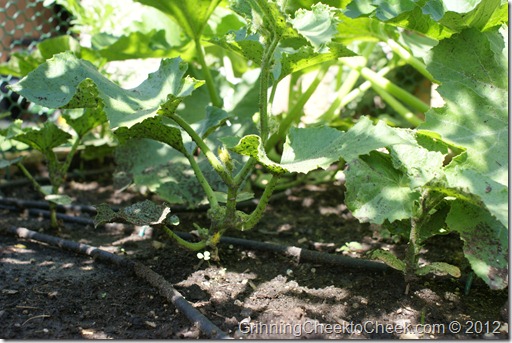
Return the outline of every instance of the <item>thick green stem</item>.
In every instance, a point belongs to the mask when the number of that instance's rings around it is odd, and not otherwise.
[[[412,66],[430,81],[436,83],[440,83],[435,80],[431,73],[426,68],[425,64],[415,57],[407,50],[394,40],[390,38],[387,42],[388,46],[404,61]]]
[[[225,226],[224,224],[225,229],[229,228],[230,226],[236,222],[236,207],[237,201],[236,201],[238,190],[238,189],[233,187],[229,187],[227,193],[226,212],[224,220]]]
[[[204,53],[203,48],[200,41],[199,37],[194,40],[197,56],[202,69],[202,70],[210,97],[212,103],[214,107],[223,108],[223,101],[217,93],[214,81],[209,68],[206,62]]]
[[[274,174],[267,184],[265,189],[260,199],[256,208],[250,215],[246,222],[244,224],[243,230],[249,230],[253,228],[261,219],[272,194],[278,181],[281,176]]]
[[[413,126],[415,127],[419,126],[422,122],[417,116],[404,106],[398,101],[390,94],[380,87],[376,85],[373,85],[373,89],[382,97],[385,102],[389,105],[404,119]]]
[[[167,227],[163,226],[164,231],[179,244],[184,247],[190,250],[194,251],[198,251],[204,249],[207,245],[206,241],[194,242],[190,242],[183,239],[177,235],[171,230]]]
[[[264,147],[269,136],[269,128],[268,121],[269,123],[268,104],[268,91],[270,79],[270,70],[272,65],[274,52],[278,44],[279,40],[276,36],[271,41],[265,50],[262,60],[261,66],[260,79],[259,101],[260,119],[260,134],[262,141]]]
[[[356,69],[360,72],[363,77],[372,83],[372,85],[376,85],[382,88],[394,96],[410,106],[416,111],[424,113],[428,111],[430,107],[422,101],[410,93],[385,78],[374,72],[370,69],[366,67],[362,67],[359,65],[354,63],[347,58],[343,58],[345,59],[340,59],[343,63],[352,68]]]
[[[204,154],[214,169],[219,175],[228,187],[233,185],[233,179],[224,165],[220,161],[217,157],[210,149],[203,140],[194,130],[182,117],[175,113],[170,115],[170,118],[174,120],[180,127],[182,127],[193,140],[201,150]]]
[[[323,79],[328,70],[328,67],[321,67],[313,81],[304,93],[302,93],[295,105],[291,108],[286,116],[282,121],[279,127],[278,132],[270,137],[266,145],[266,150],[270,149],[277,144],[278,141],[283,139],[288,131],[293,122],[297,122],[303,113],[303,109],[308,100],[309,100]]]
[[[213,190],[208,182],[196,161],[193,155],[187,152],[183,153],[187,158],[195,174],[196,178],[202,187],[205,193],[209,203],[212,208],[218,208],[219,206],[218,202]]]
[[[344,107],[348,104],[353,101],[362,94],[366,92],[367,90],[371,88],[372,84],[370,81],[364,81],[358,88],[354,89],[350,92],[344,97],[340,99],[339,105],[339,109]],[[392,68],[387,66],[383,68],[378,72],[378,75],[383,76],[384,76],[392,70]]]
[[[353,101],[362,94],[364,94],[372,85],[369,81],[365,81],[358,87],[352,90],[344,96],[341,95],[341,89],[340,94],[331,105],[324,115],[321,116],[321,120],[329,122],[333,120],[338,112],[348,104]],[[386,66],[377,73],[381,76],[385,76],[393,68]],[[359,78],[359,73],[356,69],[352,69],[349,76],[355,73]]]
[[[405,260],[406,265],[405,274],[405,281],[408,283],[414,281],[416,278],[416,271],[418,267],[418,257],[420,250],[419,242],[418,237],[417,218],[411,218],[411,224],[410,235],[406,253]]]

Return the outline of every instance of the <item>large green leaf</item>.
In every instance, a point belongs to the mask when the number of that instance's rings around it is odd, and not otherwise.
[[[353,161],[349,161],[349,168],[345,171],[347,188],[346,201],[347,205],[353,212],[354,216],[361,220],[381,224],[385,221],[393,222],[397,220],[407,219],[414,216],[414,201],[418,200],[421,192],[421,188],[432,182],[438,182],[444,175],[442,170],[445,154],[437,151],[430,151],[416,142],[416,133],[411,130],[394,128],[392,134],[401,137],[406,144],[395,144],[388,147],[389,154],[373,152],[368,156],[362,156]],[[436,225],[434,232],[443,225]],[[421,140],[425,141],[427,137],[421,136]]]
[[[70,110],[63,114],[67,124],[73,128],[79,137],[82,137],[95,128],[107,122],[107,119],[103,110],[100,106],[96,108],[86,108],[82,110],[76,110],[74,111]]]
[[[252,11],[246,2],[241,1],[236,3],[235,8],[250,21],[254,21],[259,12],[263,17],[256,20],[258,31],[247,32],[245,28],[229,33],[223,37],[211,39],[213,43],[235,52],[256,63],[261,64],[264,48],[261,37],[254,32],[265,34],[265,26],[269,32],[275,32],[282,39],[275,53],[276,62],[273,71],[274,76],[277,81],[292,73],[315,65],[342,57],[354,56],[356,54],[338,42],[332,42],[336,29],[337,20],[334,16],[334,9],[320,3],[313,6],[311,10],[300,9],[295,13],[295,17],[291,19],[280,10],[274,2],[268,2],[252,1],[250,5],[258,8]],[[267,16],[269,23],[264,24]]]
[[[24,130],[24,133],[18,135],[13,138],[28,145],[33,148],[44,153],[49,153],[52,149],[68,142],[71,137],[71,135],[57,127],[54,123],[50,122],[46,122],[41,129],[30,129]]]
[[[302,35],[303,35],[314,48],[315,52],[320,51],[333,39],[334,35],[338,32],[336,28],[338,21],[335,15],[336,13],[333,8],[321,3],[317,3],[311,7],[311,10],[301,9],[297,10],[294,17],[291,21],[294,28]]]
[[[147,33],[139,32],[133,32],[127,35],[119,37],[107,36],[104,34],[95,36],[93,42],[97,48],[97,53],[108,61],[113,61],[130,59],[143,58],[175,57],[179,54],[179,50],[168,43],[166,39],[166,34],[164,30],[153,30]]]
[[[210,16],[213,12],[216,6],[219,4],[220,0],[198,0],[194,1],[156,0],[135,0],[145,5],[154,7],[175,19],[190,38],[196,39],[200,38]]]
[[[180,129],[165,122],[165,118],[159,117],[151,117],[129,128],[125,127],[120,127],[115,133],[122,143],[137,139],[142,139],[146,138],[161,142],[166,144],[181,152],[185,152],[181,131]]]
[[[287,16],[283,11],[279,4],[274,0],[234,0],[231,4],[233,10],[242,16],[248,21],[251,34],[252,33],[259,33],[267,39],[271,39],[273,37],[278,37],[283,40],[286,39],[294,41],[306,41],[293,27]]]
[[[464,243],[464,252],[472,267],[476,274],[480,277],[493,289],[504,289],[508,284],[508,229],[489,214],[489,212],[482,208],[463,201],[455,201],[452,205],[451,210],[446,221],[451,230],[458,231]]]
[[[432,38],[441,40],[470,27],[483,31],[507,22],[507,2],[502,0],[463,0],[459,1],[445,0],[430,0],[426,1],[402,0],[385,1],[381,0],[364,0],[360,1],[352,1],[347,7],[345,13],[348,17],[356,18],[363,16],[375,17],[379,20],[401,27],[423,33]]]
[[[428,60],[428,68],[442,84],[438,89],[446,103],[444,107],[432,109],[427,113],[426,122],[419,128],[435,131],[444,139],[467,149],[465,153],[454,160],[446,170],[448,185],[462,191],[480,196],[489,210],[500,220],[503,225],[508,226],[508,72],[507,45],[502,34],[497,29],[483,34],[475,29],[468,29],[448,40],[443,41],[432,50],[432,54]]]
[[[100,99],[103,103],[104,109],[112,129],[122,126],[130,127],[148,118],[155,117],[160,106],[170,111],[175,110],[182,98],[190,95],[193,90],[204,83],[189,77],[184,77],[188,65],[179,58],[162,60],[159,70],[149,75],[147,80],[134,89],[124,89],[105,78],[91,63],[79,59],[70,53],[62,53],[55,56],[40,66],[11,88],[31,101],[50,108],[69,107],[96,107]]]
[[[360,155],[366,154],[373,150],[383,147],[401,143],[407,143],[407,139],[395,134],[391,128],[380,121],[375,125],[365,116],[346,133],[327,127],[317,127],[300,129],[292,128],[286,140],[280,164],[268,158],[262,145],[260,136],[254,135],[248,135],[241,139],[234,137],[226,137],[222,140],[228,148],[237,153],[255,158],[273,172],[277,173],[292,172],[307,173],[318,168],[325,169],[340,159],[351,160],[356,158]]]
[[[420,196],[419,192],[411,189],[408,178],[404,174],[393,167],[393,163],[390,156],[382,153],[372,152],[368,156],[350,161],[348,169],[345,173],[347,191],[345,200],[348,208],[352,211],[353,215],[363,222],[370,222],[378,224],[382,224],[386,220],[391,222],[412,217],[413,213],[413,203],[418,200]]]

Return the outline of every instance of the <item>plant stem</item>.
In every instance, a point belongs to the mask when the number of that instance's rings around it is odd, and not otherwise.
[[[205,248],[206,247],[206,243],[205,241],[195,242],[190,242],[183,239],[177,235],[170,229],[166,226],[164,224],[163,228],[166,233],[179,244],[184,247],[188,249],[193,251],[197,251]]]
[[[359,71],[355,69],[351,69],[347,76],[339,88],[337,96],[335,100],[328,109],[325,114],[322,115],[322,119],[327,119],[329,122],[333,120],[337,112],[338,107],[340,103],[349,93],[354,87],[356,83],[360,76]],[[364,66],[367,64],[369,56],[374,49],[377,44],[373,42],[369,42],[366,46],[361,53],[362,57],[361,61],[361,65]],[[341,78],[342,72],[343,71],[339,70],[338,74]],[[338,67],[341,69],[341,66]]]
[[[398,101],[390,94],[378,85],[374,84],[373,89],[382,97],[385,102],[389,105],[404,119],[413,126],[415,127],[419,126],[422,122],[418,117]]]
[[[431,73],[426,68],[425,64],[415,57],[407,50],[401,45],[392,39],[387,40],[387,44],[391,49],[394,52],[403,60],[412,66],[430,81],[434,83],[440,83],[435,80]]]
[[[74,156],[81,142],[81,137],[77,137],[70,150],[70,151],[66,157],[66,158],[62,166],[61,167],[63,174],[67,173],[68,170]]]
[[[348,104],[353,101],[359,96],[370,88],[371,88],[372,84],[370,81],[364,81],[358,88],[354,89],[341,99],[340,100],[338,105],[340,109],[344,107]],[[378,72],[378,75],[383,76],[384,76],[392,70],[393,69],[388,66],[387,66],[383,68]]]
[[[196,37],[194,40],[197,56],[202,69],[202,70],[210,97],[213,106],[220,108],[224,107],[223,106],[223,102],[219,95],[217,94],[215,84],[209,68],[206,62],[204,52],[199,37]]]
[[[204,154],[214,169],[225,183],[228,187],[233,185],[233,179],[229,173],[226,168],[219,160],[206,144],[204,141],[194,130],[182,117],[175,113],[172,113],[169,117],[185,130],[201,150]]]
[[[33,177],[27,169],[18,161],[17,165],[23,173],[32,183],[35,189],[44,197],[47,195],[37,181]],[[53,228],[58,228],[57,211],[57,204],[50,201],[48,201],[50,216],[50,226]],[[58,192],[58,186],[52,185],[52,193],[57,194]],[[57,188],[57,192],[55,191]]]
[[[256,160],[254,158],[250,157],[248,161],[246,162],[242,168],[237,174],[234,179],[234,186],[239,187],[241,187],[240,186],[247,176],[252,170],[255,164],[256,164]]]
[[[40,194],[44,196],[46,195],[45,193],[39,184],[33,177],[30,173],[24,166],[21,162],[16,163],[16,164],[27,178],[31,181],[34,187]]]
[[[266,187],[260,199],[256,208],[250,215],[248,219],[244,224],[242,230],[249,230],[253,228],[260,220],[264,212],[269,200],[281,175],[273,174]]]
[[[266,48],[262,59],[260,77],[259,103],[260,117],[260,134],[262,141],[264,147],[269,136],[269,128],[268,124],[269,120],[268,115],[268,92],[270,76],[270,70],[272,65],[274,52],[278,44],[279,40],[277,37],[273,37],[270,44]]]
[[[327,111],[320,118],[321,121],[328,122],[333,121],[335,117],[338,112],[348,104],[353,101],[362,94],[366,92],[372,85],[369,81],[365,81],[358,87],[352,90],[345,95],[340,88],[340,93],[336,99],[333,102]],[[387,66],[378,71],[378,75],[383,76],[393,69]],[[353,68],[347,77],[348,80],[353,74],[358,76],[360,75],[358,71]],[[349,83],[349,80],[345,81]]]
[[[415,110],[424,113],[428,111],[430,107],[422,101],[410,93],[383,77],[366,67],[362,67],[349,60],[348,58],[343,58],[345,59],[340,59],[343,63],[352,68],[356,69],[360,72],[363,77],[372,83],[372,85],[376,85],[382,88],[391,94],[405,103],[411,106]]]
[[[304,93],[302,93],[298,100],[295,104],[289,111],[279,126],[278,132],[271,136],[268,141],[266,145],[266,150],[270,149],[277,144],[278,141],[283,139],[288,131],[293,122],[297,121],[303,113],[304,106],[311,97],[323,79],[328,70],[328,66],[321,67],[313,81]]]
[[[211,208],[218,208],[219,206],[218,202],[213,190],[202,172],[193,155],[185,151],[184,154],[187,158],[195,174],[196,178],[202,187],[210,204]]]

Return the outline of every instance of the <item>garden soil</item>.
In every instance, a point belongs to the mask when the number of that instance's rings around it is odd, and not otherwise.
[[[490,290],[481,280],[475,279],[466,295],[467,277],[470,269],[462,254],[462,242],[455,234],[434,238],[422,251],[420,262],[441,261],[459,265],[463,275],[460,279],[433,275],[422,277],[409,286],[408,295],[402,274],[393,271],[379,272],[313,263],[304,263],[276,253],[252,250],[230,245],[220,245],[220,262],[199,260],[196,253],[184,250],[159,231],[122,224],[109,224],[101,228],[64,222],[60,232],[50,231],[48,219],[0,210],[0,227],[21,227],[92,245],[143,263],[164,277],[196,308],[231,337],[256,339],[271,338],[377,338],[381,339],[410,338],[445,339],[508,338],[508,290]],[[2,233],[0,239],[0,339],[147,339],[208,338],[155,289],[129,271],[54,247]],[[344,189],[340,182],[291,189],[272,200],[261,223],[250,232],[227,232],[230,236],[294,246],[364,259],[367,252],[376,248],[388,249],[403,258],[406,243],[385,235],[375,226],[358,223],[343,204]],[[115,193],[105,175],[106,179],[69,181],[64,191],[79,205],[96,205],[105,202],[111,205],[129,205],[144,198],[131,192]],[[180,218],[179,231],[191,231],[194,223],[208,225],[205,212],[175,212]],[[41,200],[29,186],[1,187],[1,196],[30,200]],[[85,213],[69,212],[71,216],[91,217]]]

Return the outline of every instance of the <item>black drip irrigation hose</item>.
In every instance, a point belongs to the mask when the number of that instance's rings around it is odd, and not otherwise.
[[[45,243],[60,248],[89,256],[96,260],[113,264],[133,271],[135,275],[145,280],[154,287],[158,289],[159,293],[172,303],[193,323],[197,325],[201,332],[210,337],[216,339],[225,339],[232,338],[214,324],[198,310],[191,305],[173,286],[160,275],[149,268],[138,262],[133,261],[118,255],[113,254],[93,246],[59,238],[49,235],[38,233],[25,228],[11,227],[3,230],[19,237]]]
[[[92,176],[99,175],[109,172],[111,173],[114,169],[113,167],[106,167],[101,169],[93,170],[88,170],[84,171],[76,170],[67,174],[66,179],[74,179],[84,177],[88,177]],[[21,178],[23,179],[10,180],[0,183],[0,189],[7,189],[12,188],[19,187],[32,184],[32,181],[26,178]],[[45,183],[50,182],[49,177],[35,177],[35,180],[39,183]]]
[[[281,254],[293,258],[300,263],[308,262],[312,263],[327,264],[349,268],[362,269],[366,271],[384,272],[391,270],[386,264],[375,261],[349,257],[347,256],[330,254],[292,246],[288,246],[239,238],[222,236],[219,243],[230,244],[246,248],[252,250],[268,251]],[[190,233],[180,232],[174,232],[183,239],[194,239]]]
[[[14,206],[20,210],[34,208],[45,210],[49,210],[49,205],[47,201],[29,200],[7,197],[0,197],[0,206]],[[92,215],[96,215],[97,211],[95,206],[85,205],[57,205],[57,211],[63,212],[68,211],[73,211],[83,213],[87,213]],[[210,207],[207,205],[201,205],[193,208],[181,205],[172,205],[171,209],[173,213],[192,212],[202,212],[207,211]],[[244,209],[255,208],[259,200],[253,199],[237,203],[237,209],[241,210]],[[286,196],[285,192],[275,193],[271,198],[270,202],[274,201]],[[118,206],[110,206],[114,211],[118,211],[122,207]]]
[[[381,262],[325,253],[293,246],[288,246],[239,238],[223,236],[219,242],[223,244],[231,244],[253,250],[268,251],[294,258],[297,262],[302,263],[306,262],[322,264],[326,264],[367,271],[384,272],[393,270],[385,264]],[[89,218],[71,216],[57,213],[57,218],[66,222],[77,223],[83,225],[89,225],[94,226],[93,220]],[[50,211],[35,209],[29,209],[29,215],[42,216],[46,218],[50,217]],[[190,233],[174,231],[177,235],[184,239],[190,240],[194,240],[197,238]]]

